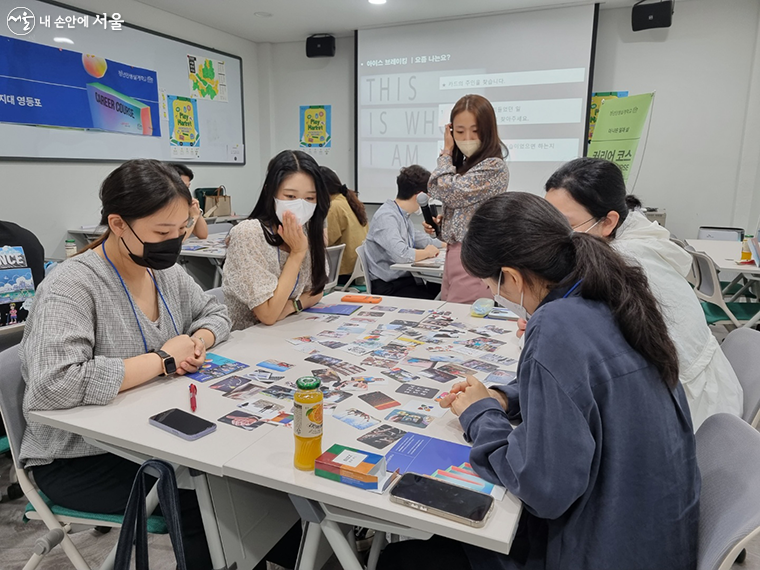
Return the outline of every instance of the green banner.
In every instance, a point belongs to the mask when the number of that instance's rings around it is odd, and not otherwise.
[[[600,109],[592,139],[588,149],[587,156],[605,159],[615,163],[621,168],[626,183],[635,157],[640,138],[649,112],[654,94],[648,93],[630,97],[615,99],[606,99]]]

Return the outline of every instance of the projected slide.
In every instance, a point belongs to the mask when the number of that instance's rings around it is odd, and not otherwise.
[[[433,171],[443,140],[443,129],[454,103],[465,94],[474,93],[486,96],[494,105],[501,138],[508,148],[512,190],[540,192],[546,180],[559,164],[582,155],[586,118],[594,7],[590,5],[359,31],[358,36],[357,69],[358,93],[358,187],[365,202],[382,202],[395,193],[395,178],[400,167],[417,163]]]
[[[156,72],[105,59],[94,55],[56,48],[4,36],[0,41],[0,103],[0,122],[80,129],[91,129],[144,136],[160,137],[160,122],[158,118],[158,85]]]

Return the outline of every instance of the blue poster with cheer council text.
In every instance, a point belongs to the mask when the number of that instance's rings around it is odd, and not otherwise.
[[[92,54],[86,54],[8,37],[0,37],[0,122],[79,129],[94,129],[111,132],[144,136],[160,136],[157,72],[105,59]]]

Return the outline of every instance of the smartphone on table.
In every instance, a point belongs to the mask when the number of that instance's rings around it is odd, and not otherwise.
[[[390,500],[403,505],[477,528],[483,527],[493,507],[494,500],[492,496],[472,490],[457,486],[428,476],[411,473],[406,473],[400,477],[390,492]]]
[[[174,408],[155,415],[149,418],[149,423],[174,435],[190,441],[196,440],[215,431],[218,426],[214,423],[183,410]]]

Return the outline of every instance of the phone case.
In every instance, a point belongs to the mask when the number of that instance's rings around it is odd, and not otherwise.
[[[390,500],[395,503],[444,518],[448,520],[465,524],[474,528],[482,528],[488,520],[493,510],[494,501],[492,496],[491,501],[488,510],[482,520],[478,521],[459,516],[412,500],[398,497],[393,494],[393,490],[396,485],[402,479],[399,477],[390,491]],[[429,476],[422,476],[429,478]]]
[[[155,420],[151,417],[148,423],[181,438],[189,441],[193,441],[198,439],[215,431],[218,425],[213,424],[206,429],[196,434],[190,435],[183,433]]]
[[[488,511],[482,521],[477,521],[456,515],[406,499],[399,498],[391,494],[390,499],[392,502],[416,509],[417,510],[438,516],[452,521],[461,523],[476,528],[481,528],[485,525],[489,518],[493,509],[494,502],[492,501]]]
[[[378,297],[369,295],[344,295],[341,300],[342,302],[353,303],[363,303],[378,304],[382,301],[382,297]]]

